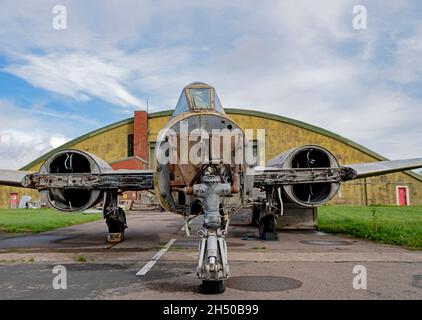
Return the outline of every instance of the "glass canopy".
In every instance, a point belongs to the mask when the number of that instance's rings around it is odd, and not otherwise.
[[[213,87],[207,84],[199,82],[195,82],[188,85],[183,89],[175,109],[173,113],[173,116],[189,111],[193,112],[208,111],[212,111],[219,112],[224,114],[225,113],[220,101]]]

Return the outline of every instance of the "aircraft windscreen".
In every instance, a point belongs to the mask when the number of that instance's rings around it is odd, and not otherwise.
[[[191,95],[193,103],[193,107],[196,109],[210,109],[211,107],[211,89],[205,88],[197,88],[195,89],[189,89],[189,94]]]
[[[219,99],[218,95],[215,93],[214,105],[214,109],[217,113],[218,112],[225,114],[225,112]]]
[[[204,111],[213,110],[224,114],[225,113],[221,103],[216,93],[214,88],[206,84],[202,83],[192,83],[183,89],[175,109],[173,113],[173,116],[189,111]]]
[[[183,90],[177,104],[175,109],[173,113],[173,116],[189,111],[189,108],[186,96],[184,90]]]

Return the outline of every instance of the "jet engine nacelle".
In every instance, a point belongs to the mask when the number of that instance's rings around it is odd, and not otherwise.
[[[319,146],[313,145],[307,145],[291,149],[278,155],[267,162],[267,166],[274,167],[278,167],[284,169],[305,168],[338,168],[339,166],[338,161],[331,152]],[[320,183],[311,183],[284,185],[281,187],[287,202],[292,202],[304,206],[313,206],[322,204],[328,202],[338,192],[340,185],[338,182],[322,182]]]
[[[46,160],[40,169],[40,173],[48,174],[49,173],[68,175],[68,179],[71,179],[71,173],[102,173],[113,169],[103,160],[94,155],[84,151],[68,149],[58,152]],[[54,188],[40,191],[44,199],[50,206],[58,210],[67,212],[82,211],[87,209],[95,205],[102,200],[103,191],[94,189],[62,189]]]

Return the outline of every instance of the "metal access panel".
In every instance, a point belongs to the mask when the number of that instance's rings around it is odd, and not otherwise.
[[[277,229],[291,229],[295,230],[306,229],[316,229],[317,225],[317,207],[304,207],[291,203],[284,203],[284,211],[283,215],[278,218]]]
[[[252,219],[253,213],[252,207],[243,207],[237,212],[231,216],[230,225],[245,225],[247,226],[252,224],[253,223]]]

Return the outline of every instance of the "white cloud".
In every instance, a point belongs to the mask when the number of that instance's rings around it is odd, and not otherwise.
[[[10,129],[0,129],[0,169],[17,169],[32,161],[43,154],[65,143],[68,139],[60,134],[56,135],[51,135],[50,133],[42,131],[37,131],[27,132],[18,129],[14,130]]]
[[[384,1],[362,1],[368,8],[368,30],[359,32],[352,28],[352,9],[356,2],[351,0],[331,1],[295,1],[254,2],[235,1],[229,5],[222,1],[204,3],[195,1],[173,2],[144,2],[134,7],[133,2],[104,3],[68,2],[69,30],[60,34],[51,30],[50,13],[44,9],[53,3],[22,4],[25,9],[12,10],[13,2],[7,2],[0,15],[0,48],[13,62],[5,69],[35,86],[79,100],[97,98],[121,106],[125,112],[144,106],[149,97],[150,111],[174,106],[181,89],[187,83],[198,80],[211,83],[216,87],[224,106],[259,110],[280,114],[324,127],[362,144],[390,158],[422,157],[422,146],[419,141],[422,134],[421,98],[412,97],[399,87],[390,84],[409,85],[422,81],[421,33],[407,1],[396,1],[386,6]]]
[[[56,148],[66,143],[69,140],[65,137],[60,135],[58,136],[54,136],[50,137],[49,142],[50,145],[54,148]]]
[[[392,52],[393,57],[393,61],[392,65],[387,67],[383,73],[388,77],[390,81],[402,84],[408,84],[414,82],[422,82],[422,23],[418,22],[415,27],[414,31],[409,35],[398,38],[394,49]]]
[[[45,119],[34,116],[28,116],[23,109],[5,101],[0,101],[0,113],[1,117],[0,136],[0,169],[17,169],[25,165],[45,153],[61,145],[70,139],[62,132],[66,131],[66,125],[63,124],[64,120],[49,121],[49,118]]]
[[[56,147],[58,142],[65,142],[68,140],[66,138],[60,135],[55,136],[51,136],[43,132],[38,131],[32,132],[27,132],[20,130],[6,129],[1,131],[0,141],[2,146],[17,148],[20,152],[22,147],[27,148],[24,153],[35,153],[30,151],[32,148],[37,154],[44,151]]]
[[[138,108],[144,108],[144,103],[128,91],[122,83],[127,82],[131,76],[130,69],[117,66],[107,59],[83,53],[58,54],[54,53],[45,56],[28,55],[24,56],[19,64],[13,64],[4,70],[26,80],[34,86],[71,97],[82,101],[87,100],[93,97],[102,99],[108,102],[125,107],[130,106]]]

